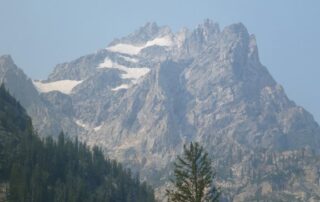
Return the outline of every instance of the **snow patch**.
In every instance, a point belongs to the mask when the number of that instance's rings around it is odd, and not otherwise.
[[[133,79],[133,82],[136,83],[138,79],[139,79],[147,74],[150,70],[149,68],[128,68],[124,66],[118,66],[117,69],[118,69],[125,72],[125,73],[121,75],[121,78],[126,79]]]
[[[113,46],[107,48],[107,50],[112,51],[110,52],[115,52],[131,55],[137,55],[143,48],[143,46],[136,46],[129,44],[123,44],[119,43],[121,44],[117,44]]]
[[[144,48],[151,46],[156,46],[154,45],[161,46],[172,46],[173,43],[171,37],[169,36],[164,36],[166,37],[161,37],[153,39],[154,40],[149,41],[145,44]]]
[[[150,69],[146,67],[132,68],[127,67],[114,62],[108,58],[106,58],[103,63],[99,64],[100,65],[96,68],[103,69],[115,69],[120,70],[122,79],[126,79],[131,81],[131,85],[130,82],[128,85],[127,83],[123,84],[111,89],[113,91],[117,91],[123,89],[127,89],[131,87],[132,85],[137,84],[142,77],[149,73]]]
[[[77,125],[88,131],[90,131],[94,130],[95,132],[101,129],[103,125],[103,124],[100,125],[93,128],[92,125],[91,126],[88,122],[87,124],[82,121],[82,120],[77,119],[75,120],[74,120]]]
[[[80,84],[83,80],[78,81],[76,80],[59,80],[61,81],[56,81],[47,83],[43,83],[40,81],[33,81],[33,83],[38,91],[38,92],[43,93],[47,93],[53,91],[58,91],[65,94],[71,94],[73,88]]]
[[[121,55],[118,57],[120,57],[127,61],[127,62],[136,63],[139,61],[138,59],[134,58]]]
[[[99,131],[102,127],[103,125],[102,124],[94,128],[94,131]]]
[[[105,58],[104,62],[100,64],[99,64],[98,68],[111,68],[113,64],[112,60],[108,59],[110,58]]]
[[[91,129],[90,128],[87,124],[84,123],[80,120],[75,120],[75,123],[79,126],[87,130]]]
[[[159,37],[152,40],[148,41],[144,44],[139,46],[138,45],[126,44],[120,43],[113,46],[107,47],[106,49],[112,52],[116,52],[131,55],[135,55],[139,54],[142,49],[152,46],[172,46],[173,43],[171,37],[169,36],[165,36],[163,37]]]
[[[150,69],[145,67],[135,68],[129,68],[127,67],[111,61],[110,59],[106,58],[106,59],[103,63],[99,64],[98,68],[102,69],[104,68],[117,69],[123,72],[121,75],[121,78],[126,79],[130,79],[134,80],[131,82],[136,83],[137,81],[137,80],[146,75],[150,70]]]
[[[114,91],[117,91],[123,89],[128,89],[130,86],[127,84],[121,84],[121,85],[116,87],[110,90]]]
[[[139,138],[132,138],[128,139],[123,142],[122,143],[122,144],[117,147],[117,150],[125,150],[136,146],[140,144],[138,143],[141,143],[141,139]]]

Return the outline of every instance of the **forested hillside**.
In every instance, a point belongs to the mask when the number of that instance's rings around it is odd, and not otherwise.
[[[66,137],[62,132],[59,136],[57,141],[49,138],[42,140],[35,134],[32,128],[31,120],[18,102],[6,91],[3,85],[0,88],[0,183],[1,187],[0,200],[5,200],[15,202],[26,202],[30,201],[37,202],[65,202],[74,202],[131,201],[148,202],[154,201],[153,190],[145,183],[141,183],[138,176],[133,176],[130,171],[124,168],[120,164],[113,160],[106,159],[103,153],[99,148],[95,147],[91,149],[84,144],[76,140],[72,141]]]

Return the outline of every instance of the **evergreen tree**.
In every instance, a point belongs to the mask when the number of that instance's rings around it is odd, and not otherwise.
[[[56,140],[49,137],[42,141],[33,130],[31,121],[26,112],[16,100],[5,90],[4,86],[0,86],[0,183],[8,183],[8,188],[5,194],[7,195],[6,201],[11,202],[117,202],[155,202],[153,189],[133,177],[130,171],[114,160],[107,159],[101,149],[97,147],[90,148],[77,140],[73,141],[61,133]]]
[[[204,151],[203,147],[196,143],[190,143],[190,146],[184,145],[184,152],[182,156],[178,156],[176,161],[174,164],[174,178],[172,181],[173,185],[172,189],[167,190],[168,201],[173,202],[212,202],[219,201],[219,193],[213,182],[215,175],[212,168],[208,153]]]

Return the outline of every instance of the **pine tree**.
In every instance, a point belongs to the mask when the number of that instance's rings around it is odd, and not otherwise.
[[[184,145],[184,152],[182,156],[178,156],[176,161],[174,164],[174,179],[172,180],[173,188],[167,191],[168,201],[173,202],[212,202],[219,201],[219,192],[215,186],[214,187],[213,181],[215,174],[212,169],[211,162],[208,156],[208,153],[204,151],[203,147],[196,143],[190,143],[189,147],[186,145]]]
[[[26,201],[26,189],[25,176],[23,172],[22,166],[19,164],[14,164],[11,170],[9,186],[10,186],[9,191],[9,197],[8,197],[10,202],[22,202]]]
[[[26,112],[16,100],[0,84],[0,183],[7,184],[6,194],[6,201],[11,202],[99,202],[107,201],[136,202],[155,202],[153,189],[145,183],[141,183],[139,178],[134,178],[129,170],[124,168],[121,164],[109,159],[105,157],[103,152],[99,147],[90,148],[84,143],[80,143],[77,139],[73,141],[62,133],[55,139],[48,137],[43,141],[32,128],[32,123]]]

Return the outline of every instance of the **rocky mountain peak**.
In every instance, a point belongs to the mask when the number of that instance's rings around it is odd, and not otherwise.
[[[148,35],[154,35],[158,33],[160,29],[160,28],[156,22],[147,22],[145,25],[140,28],[139,29],[137,32],[137,34],[141,33],[140,34],[144,33]]]
[[[127,36],[115,40],[109,44],[109,46],[114,45],[120,43],[132,44],[136,45],[140,45],[145,43],[158,37],[162,37],[166,35],[171,35],[172,33],[171,29],[167,26],[158,26],[157,23],[153,22],[148,22],[146,24]]]
[[[183,30],[173,35],[169,27],[161,27],[154,23],[149,23],[127,36],[112,42],[106,49],[57,66],[46,83],[40,83],[45,87],[40,93],[41,98],[50,108],[45,115],[55,113],[56,119],[64,117],[59,123],[63,125],[64,131],[70,134],[77,134],[81,140],[90,145],[98,145],[105,149],[108,155],[123,162],[134,170],[139,170],[142,178],[147,180],[159,188],[157,193],[161,193],[168,178],[170,165],[175,156],[180,153],[184,143],[195,141],[201,142],[215,159],[220,185],[224,188],[227,200],[250,201],[251,189],[258,196],[265,183],[277,190],[281,187],[293,196],[297,189],[291,187],[290,182],[302,187],[313,186],[302,174],[297,178],[293,172],[279,174],[286,177],[280,181],[285,182],[288,187],[283,188],[282,184],[274,180],[271,171],[276,172],[279,167],[292,166],[292,169],[300,169],[302,173],[320,169],[320,159],[316,167],[307,162],[295,164],[286,157],[303,160],[305,148],[319,153],[320,143],[320,128],[309,113],[290,100],[281,86],[273,78],[259,60],[257,42],[242,23],[233,24],[220,30],[219,25],[210,20],[206,20],[193,30]],[[47,120],[43,114],[33,113],[38,120]],[[313,173],[313,180],[319,181],[320,175]],[[312,191],[304,189],[307,199]]]
[[[8,69],[16,68],[16,67],[11,56],[9,55],[3,55],[1,56],[0,57],[0,70],[3,74],[6,71],[10,70]]]
[[[217,42],[217,38],[219,37],[220,30],[219,25],[218,23],[214,23],[212,20],[206,19],[203,23],[198,25],[196,28],[186,35],[185,42],[184,42],[182,50],[183,54],[188,54],[187,58],[188,57],[199,54],[209,46],[213,45],[214,47]]]
[[[243,23],[235,23],[233,24],[232,24],[228,26],[226,26],[223,30],[223,32],[230,33],[230,34],[234,34],[246,37],[249,36],[249,33],[247,29],[244,25]]]
[[[13,61],[11,55],[1,55],[0,58],[1,63],[3,61],[11,61],[13,64]]]
[[[219,24],[210,19],[205,19],[203,23],[198,25],[195,31],[196,32],[202,33],[203,37],[207,40],[210,40],[212,36],[220,32],[220,29]]]

